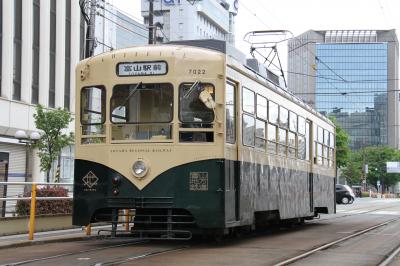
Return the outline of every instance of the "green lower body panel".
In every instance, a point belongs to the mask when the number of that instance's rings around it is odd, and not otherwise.
[[[111,220],[112,209],[135,209],[139,212],[149,213],[152,209],[163,214],[163,210],[172,210],[179,213],[185,212],[192,216],[195,222],[194,226],[201,228],[224,228],[224,222],[223,165],[224,160],[206,160],[178,166],[170,169],[157,177],[143,189],[139,190],[126,178],[116,171],[104,165],[88,161],[76,159],[75,164],[73,219],[73,225],[85,225],[98,221]],[[120,177],[119,185],[113,185],[112,177]],[[113,194],[113,189],[118,189],[118,195]]]

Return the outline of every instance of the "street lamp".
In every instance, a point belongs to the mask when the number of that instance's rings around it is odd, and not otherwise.
[[[40,134],[38,132],[34,131],[29,134],[29,137],[25,130],[17,130],[14,136],[17,140],[18,138],[19,143],[22,143],[26,145],[26,149],[25,174],[25,182],[29,181],[28,180],[29,157],[29,150],[31,145],[36,143],[40,138]]]
[[[26,132],[23,130],[19,130],[17,131],[16,131],[15,135],[14,135],[16,139],[18,139],[20,143],[23,143],[29,145],[36,143],[40,138],[40,134],[39,133],[34,131],[28,136]]]

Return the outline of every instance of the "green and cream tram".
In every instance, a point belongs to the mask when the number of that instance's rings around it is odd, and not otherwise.
[[[320,213],[334,213],[335,174],[334,127],[329,120],[245,65],[242,58],[230,52],[223,41],[210,40],[186,43],[144,46],[112,51],[81,61],[76,70],[76,146],[73,224],[80,225],[103,221],[116,221],[121,210],[134,210],[132,234],[144,237],[190,238],[193,233],[218,235],[230,233],[240,228],[253,228],[271,221],[311,219]]]

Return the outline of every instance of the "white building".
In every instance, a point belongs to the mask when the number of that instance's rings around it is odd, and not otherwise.
[[[224,40],[234,45],[234,18],[237,12],[237,1],[213,0],[153,0],[153,24],[157,25],[156,29],[156,42],[163,42],[183,40],[204,39],[213,39]],[[141,0],[142,15],[144,18],[145,25],[149,25],[149,0]]]
[[[20,144],[14,136],[17,130],[25,130],[28,134],[36,130],[33,116],[36,104],[40,104],[46,108],[64,108],[71,111],[74,117],[75,103],[75,66],[83,57],[86,26],[82,17],[78,0],[0,0],[0,182],[7,177],[8,181],[23,181],[32,179],[36,181],[45,181],[45,174],[40,172],[39,159],[35,152],[28,149],[24,144]],[[132,20],[118,11],[112,9],[112,5],[102,0],[95,0],[97,5],[96,27],[96,36],[97,46],[95,50],[95,54],[122,47],[147,43],[146,26]],[[72,182],[74,151],[72,146],[64,149],[61,162],[61,182]],[[15,196],[22,193],[23,188],[11,186],[7,190],[7,196]],[[0,197],[3,197],[4,187],[0,186]],[[75,130],[72,122],[69,131]],[[4,174],[8,165],[8,175]],[[0,201],[0,210],[3,205]],[[106,10],[101,7],[105,6]]]
[[[22,129],[29,133],[36,130],[33,117],[36,104],[40,104],[47,108],[64,108],[68,110],[74,110],[74,94],[75,66],[81,57],[80,51],[82,44],[80,33],[81,16],[78,1],[64,0],[0,0],[0,44],[0,75],[1,79],[0,92],[0,152],[3,158],[3,164],[8,161],[8,181],[23,181],[28,180],[32,177],[36,180],[43,180],[44,176],[40,171],[38,157],[31,151],[27,150],[25,144],[20,144],[14,137],[15,132]],[[10,186],[6,191],[9,196],[20,194],[23,188]],[[67,157],[71,157],[73,150],[71,149]]]

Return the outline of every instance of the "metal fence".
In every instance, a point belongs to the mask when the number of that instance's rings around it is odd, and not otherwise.
[[[1,186],[5,192],[8,186],[24,186],[24,193],[19,195],[14,195],[8,196],[4,193],[0,199],[0,214],[2,217],[6,217],[7,202],[26,201],[30,201],[29,212],[29,240],[33,240],[34,236],[35,224],[36,211],[37,201],[48,200],[46,201],[64,200],[68,199],[72,200],[72,191],[73,183],[57,183],[35,182],[0,182],[0,188]],[[67,190],[67,196],[37,196],[38,189],[44,190],[48,189],[49,190],[55,187],[61,187],[65,188],[67,187],[72,188]],[[16,215],[14,210],[14,216]]]

